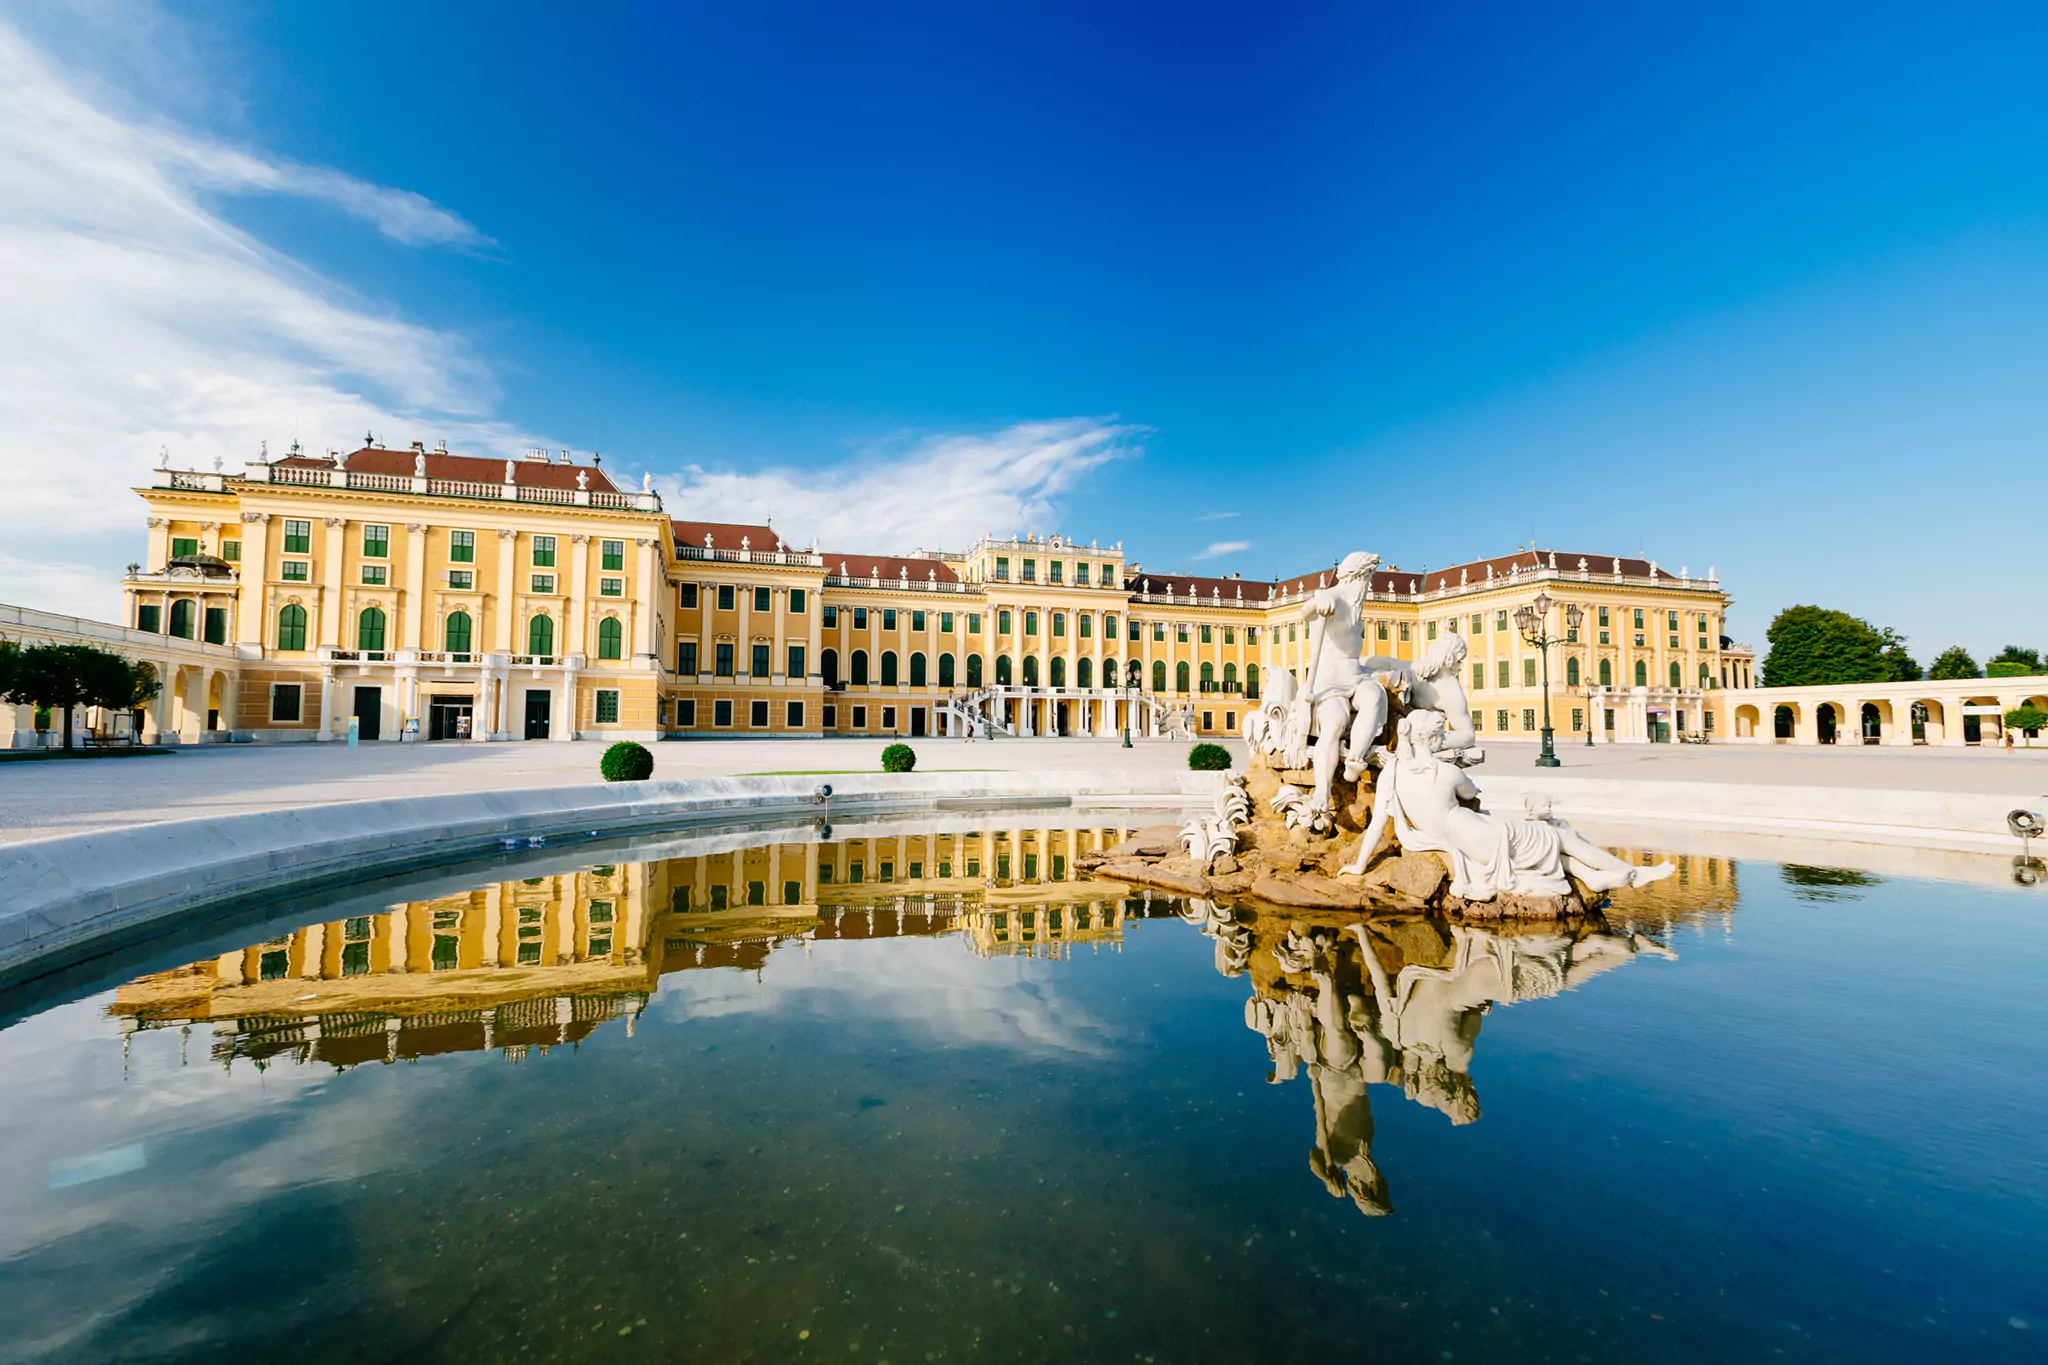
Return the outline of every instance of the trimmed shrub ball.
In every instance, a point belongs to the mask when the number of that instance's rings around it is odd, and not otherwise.
[[[609,782],[647,780],[653,772],[654,760],[648,749],[636,742],[620,741],[610,746],[601,757],[600,768],[602,776]]]
[[[889,773],[902,773],[914,770],[916,763],[916,756],[910,746],[900,743],[893,743],[884,749],[881,756],[882,770]]]
[[[1232,760],[1228,750],[1218,744],[1203,742],[1195,745],[1190,749],[1187,760],[1189,769],[1197,771],[1215,771],[1231,768]]]

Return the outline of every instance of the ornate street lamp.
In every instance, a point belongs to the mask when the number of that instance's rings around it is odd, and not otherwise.
[[[1543,723],[1541,729],[1542,741],[1536,767],[1561,767],[1554,748],[1553,731],[1548,701],[1548,648],[1561,640],[1549,633],[1548,614],[1553,604],[1547,593],[1539,592],[1533,603],[1522,605],[1515,613],[1518,629],[1526,642],[1541,654]],[[1583,614],[1578,605],[1566,603],[1564,609],[1566,631],[1575,633],[1581,626]]]
[[[1124,702],[1123,709],[1123,721],[1122,748],[1129,749],[1133,747],[1131,739],[1131,698],[1133,690],[1137,685],[1139,664],[1135,661],[1130,661],[1129,668],[1117,685],[1117,691]]]

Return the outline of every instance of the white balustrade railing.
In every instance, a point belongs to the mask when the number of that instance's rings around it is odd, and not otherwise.
[[[719,548],[679,543],[676,548],[678,558],[730,562],[818,567],[823,565],[823,556],[816,552],[785,550],[781,551]]]
[[[825,579],[826,586],[962,594],[973,591],[978,593],[978,588],[959,581],[898,578],[891,579],[876,575],[869,576],[828,574]]]

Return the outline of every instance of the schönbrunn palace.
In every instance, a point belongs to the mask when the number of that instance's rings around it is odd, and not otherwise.
[[[896,556],[787,546],[771,527],[675,520],[652,490],[619,489],[601,466],[534,454],[512,461],[414,447],[254,460],[242,475],[162,469],[147,489],[148,555],[124,579],[126,638],[161,636],[166,687],[140,719],[145,739],[338,739],[355,720],[359,740],[494,740],[962,734],[974,715],[1017,737],[1153,734],[1163,708],[1186,709],[1196,735],[1230,736],[1275,670],[1305,667],[1304,607],[1330,569],[1272,583],[1148,571],[1113,547],[1050,536],[986,537],[966,550]],[[1540,658],[1515,629],[1515,609],[1546,591],[1555,635],[1567,600],[1585,610],[1583,629],[1549,652],[1551,712],[1561,740],[1662,738],[1714,729],[1713,691],[1751,685],[1751,652],[1721,634],[1728,599],[1717,580],[1622,556],[1530,551],[1423,573],[1381,568],[1370,585],[1367,650],[1412,659],[1443,631],[1468,639],[1465,684],[1488,739],[1534,739],[1540,723]]]

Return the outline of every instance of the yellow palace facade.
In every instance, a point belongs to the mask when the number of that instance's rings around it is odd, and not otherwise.
[[[1234,734],[1276,670],[1306,667],[1305,608],[1331,570],[1273,583],[1148,571],[1114,546],[1053,536],[985,537],[967,550],[894,556],[789,547],[771,527],[672,519],[654,491],[618,488],[601,467],[535,453],[515,461],[461,456],[415,446],[253,460],[243,474],[162,469],[147,489],[149,553],[125,578],[127,639],[163,639],[165,692],[140,719],[145,738],[464,741],[997,734],[1024,738]],[[1722,635],[1727,598],[1712,570],[1702,579],[1636,558],[1530,551],[1426,572],[1381,568],[1366,602],[1368,652],[1410,660],[1447,633],[1466,640],[1465,682],[1484,735],[1533,740],[1540,725],[1542,658],[1514,628],[1514,610],[1544,593],[1552,600],[1549,681],[1554,726],[1566,739],[1653,740],[1716,729],[1715,692],[1750,685],[1751,654]],[[1568,637],[1561,616],[1566,601],[1583,607],[1584,626]]]

